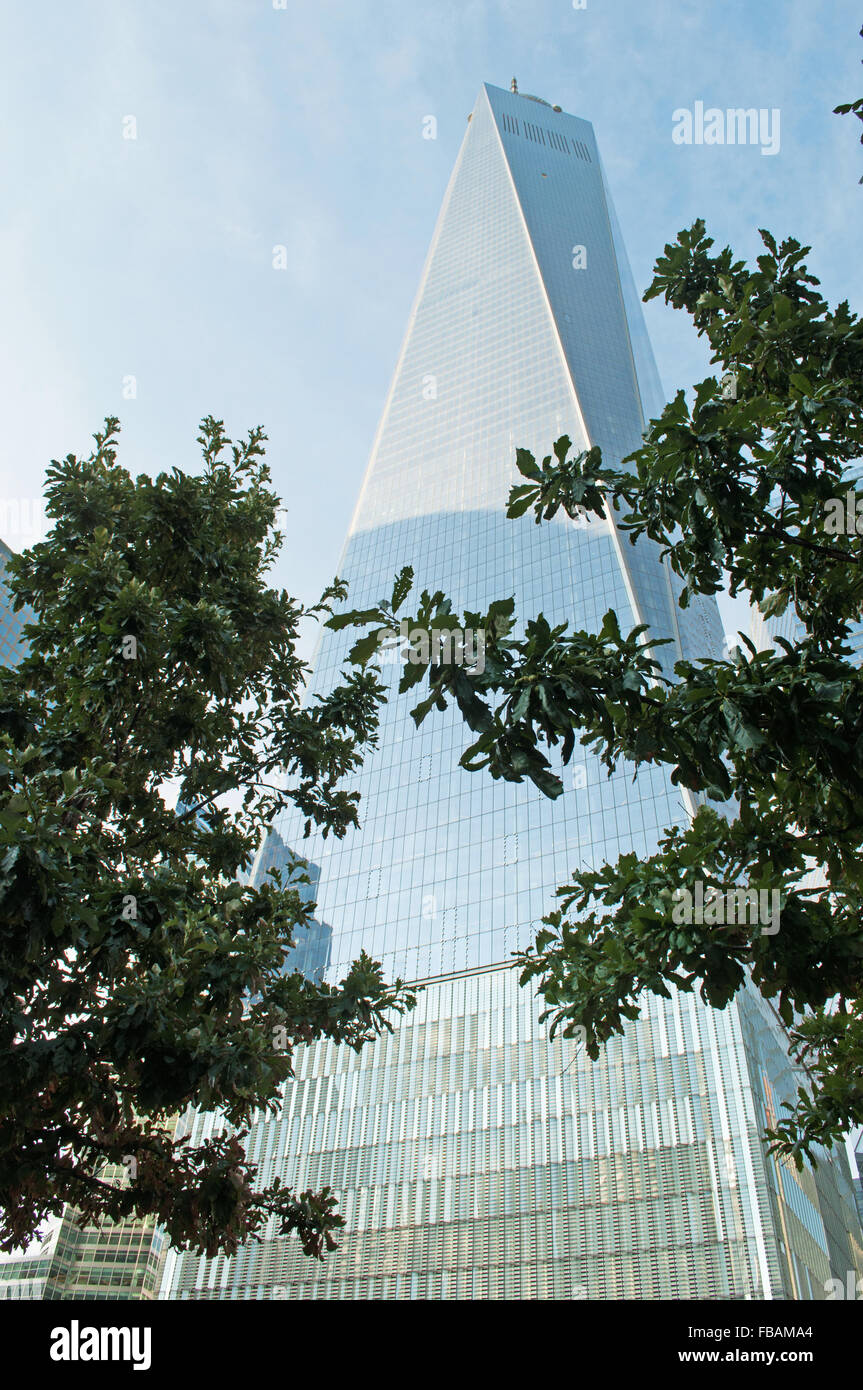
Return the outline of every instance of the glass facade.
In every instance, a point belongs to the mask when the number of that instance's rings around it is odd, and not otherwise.
[[[643,1017],[593,1063],[538,1023],[539,1005],[510,969],[511,952],[528,944],[570,872],[629,851],[648,856],[665,826],[685,822],[695,803],[660,769],[621,768],[610,779],[585,750],[564,772],[567,793],[552,804],[532,787],[500,783],[456,766],[470,735],[453,710],[413,727],[410,699],[396,695],[397,665],[382,666],[393,688],[383,716],[380,745],[359,776],[362,830],[337,843],[312,836],[303,851],[319,870],[316,913],[332,927],[330,979],[366,948],[394,974],[425,983],[417,1011],[361,1055],[326,1044],[302,1051],[280,1115],[259,1118],[248,1142],[263,1179],[336,1189],[348,1225],[339,1250],[319,1265],[304,1258],[293,1241],[274,1237],[224,1260],[169,1252],[161,1296],[175,1298],[395,1298],[822,1297],[836,1242],[848,1269],[862,1254],[845,1155],[822,1168],[823,1195],[811,1173],[796,1175],[769,1159],[759,1136],[766,1111],[796,1090],[778,1019],[752,990],[720,1014],[689,998],[648,999]],[[635,446],[662,397],[591,125],[528,96],[482,87],[442,208],[339,568],[357,608],[379,600],[402,565],[414,565],[418,590],[442,588],[462,611],[514,593],[520,613],[596,630],[611,606],[625,630],[641,621],[674,642],[664,660],[722,650],[722,623],[712,600],[677,609],[677,585],[652,542],[630,545],[609,520],[506,521],[505,506],[519,445],[542,457],[561,433],[618,461]],[[310,694],[332,687],[352,636],[323,633]],[[282,846],[300,844],[302,819],[289,813],[274,829]],[[185,1121],[200,1138],[221,1122],[200,1113]]]
[[[14,552],[0,539],[0,665],[15,666],[23,657],[27,649],[21,635],[23,626],[32,620],[32,613],[26,607],[19,611],[14,611],[11,604],[11,597],[3,578],[7,563]]]
[[[252,880],[256,887],[264,882],[272,869],[281,870],[282,887],[296,887],[302,902],[316,902],[319,890],[320,868],[289,849],[275,829],[269,831],[253,870]],[[332,928],[312,917],[306,925],[298,925],[293,928],[294,943],[285,958],[284,968],[286,972],[298,971],[311,980],[321,981],[325,979],[331,958]]]

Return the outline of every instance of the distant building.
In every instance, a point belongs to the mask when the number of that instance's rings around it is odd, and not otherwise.
[[[67,1206],[61,1217],[50,1218],[43,1233],[23,1250],[0,1256],[0,1300],[134,1301],[156,1299],[168,1242],[152,1218],[132,1218],[116,1222],[107,1221],[102,1225],[79,1226],[76,1209]],[[100,1176],[105,1180],[124,1186],[129,1180],[124,1169],[117,1165],[106,1165]]]
[[[282,887],[296,887],[303,902],[316,902],[320,873],[319,866],[295,854],[276,831],[270,830],[261,850],[254,868],[252,881],[256,887],[265,881],[271,869],[282,870]],[[296,926],[293,930],[294,944],[285,957],[284,972],[299,971],[311,980],[322,981],[330,962],[332,939],[332,927],[312,918],[307,926]]]
[[[75,1210],[68,1206],[60,1218],[51,1218],[41,1239],[36,1239],[23,1251],[0,1257],[0,1300],[140,1301],[157,1298],[167,1240],[150,1217],[79,1227]],[[109,1165],[104,1175],[125,1182],[124,1170]]]
[[[4,577],[8,562],[14,552],[0,539],[0,666],[16,666],[27,652],[27,645],[21,634],[25,624],[32,620],[32,613],[27,607],[16,613],[12,607],[11,596]]]

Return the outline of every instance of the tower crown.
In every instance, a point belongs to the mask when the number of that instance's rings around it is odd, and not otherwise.
[[[524,93],[519,93],[517,80],[514,76],[511,81],[510,90],[513,94],[520,95],[527,99],[549,107],[551,104],[535,95]]]

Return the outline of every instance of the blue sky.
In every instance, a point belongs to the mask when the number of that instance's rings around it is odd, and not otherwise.
[[[568,0],[469,0],[463,3],[322,0],[275,9],[272,0],[44,1],[37,6],[7,6],[0,20],[6,71],[0,99],[0,157],[5,195],[0,240],[2,332],[0,500],[20,504],[19,533],[5,536],[16,549],[29,542],[45,466],[52,456],[84,451],[106,413],[121,416],[123,461],[133,472],[197,466],[197,422],[212,412],[236,435],[260,422],[269,434],[269,461],[288,508],[287,537],[276,580],[310,602],[334,574],[442,196],[481,81],[518,85],[594,122],[638,287],[647,285],[654,257],[679,229],[702,215],[717,242],[754,256],[759,225],[813,245],[810,263],[829,299],[862,304],[858,122],[831,115],[833,105],[861,94],[860,6],[850,0],[746,0],[590,0],[579,10]],[[719,107],[780,108],[781,150],[774,158],[748,146],[678,146],[671,141],[672,112],[700,100]],[[656,303],[646,315],[666,393],[704,376],[707,358],[687,319]],[[273,270],[273,246],[287,246],[287,269]],[[437,118],[437,140],[421,138],[426,115]],[[122,138],[128,116],[135,119],[137,139]],[[137,397],[124,399],[124,380],[132,375]]]

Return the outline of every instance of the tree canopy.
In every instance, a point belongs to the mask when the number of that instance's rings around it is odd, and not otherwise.
[[[89,457],[52,463],[46,488],[50,535],[10,562],[5,579],[17,604],[32,609],[24,660],[0,671],[0,1244],[9,1251],[34,1236],[42,1219],[71,1203],[84,1221],[151,1214],[179,1248],[231,1253],[275,1216],[279,1232],[296,1232],[309,1255],[332,1247],[340,1219],[332,1193],[258,1187],[241,1142],[254,1110],[276,1107],[297,1047],[324,1037],[359,1050],[415,1002],[400,980],[387,985],[378,964],[363,953],[338,986],[312,982],[284,965],[294,927],[307,921],[312,906],[277,874],[257,888],[239,881],[275,814],[291,804],[324,834],[343,835],[358,819],[358,795],[344,784],[376,741],[383,688],[374,672],[347,668],[329,695],[302,704],[307,669],[295,650],[303,619],[324,617],[347,590],[339,581],[309,610],[265,582],[281,540],[260,428],[233,445],[220,422],[208,416],[201,429],[202,470],[133,477],[117,462],[118,421],[109,418]],[[172,1137],[170,1120],[191,1104],[218,1111],[227,1122],[223,1132],[200,1144]],[[122,1164],[132,1179],[121,1187],[105,1176],[109,1165]],[[178,786],[181,809],[169,808],[164,793]]]

